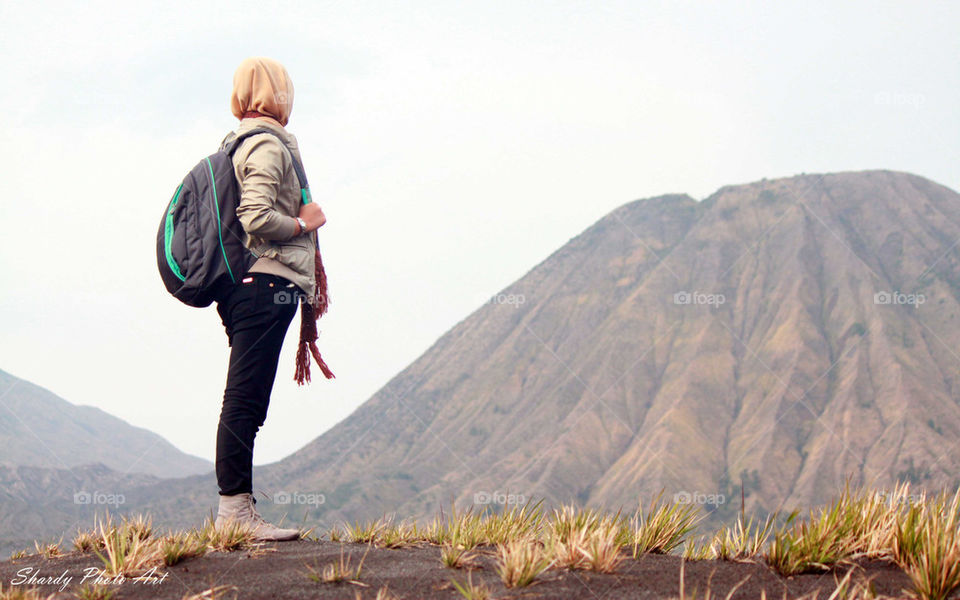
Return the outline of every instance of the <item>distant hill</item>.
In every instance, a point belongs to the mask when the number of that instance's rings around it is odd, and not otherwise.
[[[159,477],[179,477],[212,471],[212,463],[201,458],[183,453],[159,435],[132,425],[97,408],[72,404],[41,387],[0,370],[0,457],[0,465],[66,469],[78,466],[99,463],[122,474],[129,473],[149,474]]]
[[[57,541],[63,534],[66,548],[70,544],[72,535],[78,528],[91,529],[96,515],[102,516],[107,512],[114,516],[127,513],[136,490],[163,480],[139,473],[121,474],[101,464],[59,469],[24,466],[16,467],[0,465],[0,558],[6,558],[12,551],[26,549],[33,550],[33,541]]]

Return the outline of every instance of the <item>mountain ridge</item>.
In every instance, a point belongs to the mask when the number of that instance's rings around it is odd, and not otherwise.
[[[1,401],[4,409],[0,414],[0,443],[5,448],[0,456],[0,463],[9,466],[29,466],[43,468],[71,468],[89,464],[101,463],[119,472],[143,473],[160,477],[176,477],[213,471],[213,464],[201,458],[183,453],[161,436],[147,429],[135,426],[96,407],[73,404],[40,386],[0,370],[0,389],[4,395]]]

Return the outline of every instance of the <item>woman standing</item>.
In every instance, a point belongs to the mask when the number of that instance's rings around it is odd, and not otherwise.
[[[241,125],[225,141],[256,128],[270,131],[249,137],[238,146],[232,158],[241,195],[237,215],[247,235],[245,244],[258,258],[250,270],[216,305],[228,337],[231,353],[217,436],[216,471],[220,496],[216,527],[235,521],[251,528],[257,540],[278,541],[300,538],[300,530],[280,528],[264,521],[256,511],[252,488],[252,466],[254,438],[265,419],[283,340],[301,298],[317,299],[322,276],[316,248],[316,230],[327,221],[321,208],[304,197],[293,161],[301,164],[296,138],[285,129],[292,109],[293,85],[285,68],[273,59],[257,57],[243,61],[234,76],[231,108]],[[307,322],[325,311],[325,297],[321,308],[304,304],[304,325],[301,332],[301,349],[305,352],[303,329],[308,329]],[[303,368],[298,352],[298,381]]]

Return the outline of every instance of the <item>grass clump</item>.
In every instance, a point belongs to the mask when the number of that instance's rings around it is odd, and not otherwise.
[[[474,554],[462,546],[447,542],[442,546],[441,553],[441,561],[445,567],[450,568],[459,569],[471,563],[474,556]]]
[[[110,600],[116,595],[116,590],[100,585],[83,585],[76,593],[77,598],[80,600]]]
[[[345,536],[346,541],[354,543],[369,543],[374,542],[384,529],[391,525],[388,519],[382,518],[376,520],[345,525]]]
[[[373,540],[378,547],[391,548],[398,548],[408,546],[414,544],[418,539],[418,531],[415,522],[406,522],[395,525],[390,521],[387,521]]]
[[[662,501],[662,492],[650,504],[646,513],[641,506],[630,521],[629,528],[623,531],[624,538],[633,548],[633,557],[636,558],[645,553],[668,554],[682,544],[686,537],[696,526],[702,518],[697,507],[691,504],[667,504]]]
[[[472,572],[469,572],[467,582],[459,582],[453,579],[451,582],[455,589],[467,600],[489,600],[492,596],[491,591],[483,584],[474,584],[472,581]]]
[[[78,530],[72,541],[72,545],[75,550],[82,553],[90,552],[102,548],[101,544],[102,539],[95,530]]]
[[[508,510],[501,513],[493,513],[485,515],[482,521],[480,536],[484,543],[493,545],[502,544],[514,540],[536,538],[540,533],[544,517],[541,500],[535,503],[528,502],[523,505],[514,505]]]
[[[689,538],[684,542],[681,553],[682,558],[686,561],[694,561],[707,560],[711,558],[713,553],[710,543],[702,537],[695,540]]]
[[[469,551],[486,542],[486,529],[483,516],[477,513],[471,508],[459,513],[453,505],[450,517],[445,517],[442,513],[426,528],[423,539],[437,545],[448,543],[461,546]]]
[[[36,554],[45,558],[48,559],[59,557],[63,555],[63,553],[59,542],[42,543],[35,541],[34,543]]]
[[[179,532],[170,534],[163,537],[158,541],[158,551],[164,565],[172,566],[186,559],[204,555],[208,549],[207,543],[197,532]]]
[[[621,546],[619,542],[619,532],[614,526],[595,530],[587,535],[586,539],[578,549],[583,558],[582,563],[583,567],[589,570],[601,573],[613,573],[624,559],[621,553]]]
[[[114,524],[108,514],[105,519],[100,521],[97,529],[100,540],[94,552],[100,559],[104,566],[103,573],[105,577],[114,577],[118,575],[132,576],[142,574],[157,562],[158,557],[156,545],[149,537],[149,531],[144,535],[144,531],[136,521],[123,520],[120,524]]]
[[[721,560],[734,561],[750,559],[762,553],[766,546],[774,525],[774,516],[771,516],[761,523],[748,518],[745,522],[741,516],[733,527],[723,526],[713,537],[708,547],[705,548],[705,558],[715,558]]]
[[[315,565],[314,566],[306,565],[306,572],[305,574],[308,579],[317,583],[328,583],[332,584],[345,582],[365,586],[360,580],[363,564],[370,549],[369,545],[367,549],[356,568],[351,565],[351,557],[344,555],[343,545],[341,549],[339,560],[328,564],[321,568]]]
[[[34,587],[30,588],[22,586],[13,585],[9,588],[4,588],[3,583],[0,581],[0,600],[53,600],[56,594],[43,595],[39,588]]]
[[[942,495],[933,500],[911,506],[899,525],[896,536],[896,559],[911,580],[913,594],[924,600],[943,600],[950,596],[960,585],[960,488],[951,498]]]
[[[538,542],[523,540],[515,540],[497,546],[497,557],[496,570],[505,586],[510,588],[517,587],[525,587],[531,584],[537,576],[549,567],[551,562],[544,554]]]
[[[555,566],[562,568],[577,569],[588,569],[609,568],[603,564],[608,563],[613,555],[617,555],[624,542],[623,532],[625,525],[619,514],[607,515],[592,509],[578,509],[572,506],[565,506],[555,511],[546,526],[546,542],[547,552]]]
[[[244,549],[250,547],[254,542],[254,535],[251,527],[239,521],[228,521],[219,527],[217,527],[214,519],[210,517],[196,534],[201,539],[209,550],[221,552],[230,552]]]
[[[908,484],[902,484],[889,494],[871,493],[863,490],[851,492],[848,487],[834,503],[809,514],[807,520],[797,519],[798,512],[791,513],[784,526],[774,533],[767,554],[767,562],[781,574],[787,576],[807,572],[824,571],[836,564],[856,557],[891,558],[896,555],[897,534],[902,520],[912,512]],[[920,496],[920,505],[926,501]]]

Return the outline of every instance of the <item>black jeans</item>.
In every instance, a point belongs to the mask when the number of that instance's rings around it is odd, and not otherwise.
[[[217,434],[216,471],[221,496],[252,492],[252,463],[254,438],[265,420],[271,392],[275,379],[281,347],[289,325],[297,309],[300,288],[284,278],[269,274],[253,273],[243,278],[216,306],[225,327],[231,351],[228,372]]]

